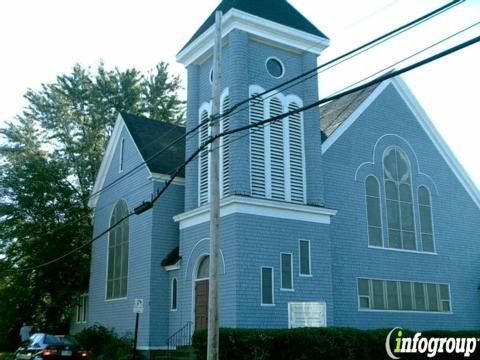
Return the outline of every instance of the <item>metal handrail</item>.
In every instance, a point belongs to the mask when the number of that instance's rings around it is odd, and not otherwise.
[[[186,346],[191,346],[192,342],[192,332],[193,322],[189,320],[185,325],[173,334],[167,339],[167,350],[175,350],[179,347]]]

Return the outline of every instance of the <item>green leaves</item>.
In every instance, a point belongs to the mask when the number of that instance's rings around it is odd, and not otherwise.
[[[102,63],[94,70],[76,64],[70,73],[57,76],[55,82],[41,85],[39,90],[30,89],[24,94],[27,104],[22,113],[0,130],[0,339],[15,336],[22,321],[33,322],[40,330],[63,329],[69,322],[72,300],[88,287],[90,248],[86,247],[62,261],[40,269],[28,272],[7,272],[3,271],[36,266],[66,253],[89,241],[92,235],[92,213],[87,204],[100,163],[119,111],[145,116],[161,121],[182,122],[184,118],[184,104],[179,100],[177,92],[180,88],[180,78],[168,74],[168,64],[161,62],[151,71],[144,75],[134,68],[125,70],[109,69]]]

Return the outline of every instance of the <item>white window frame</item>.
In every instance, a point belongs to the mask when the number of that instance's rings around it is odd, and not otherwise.
[[[88,313],[88,294],[81,294],[79,298],[79,302],[76,307],[76,323],[79,324],[83,324],[87,323]]]
[[[449,315],[453,314],[452,300],[451,295],[451,288],[450,283],[434,282],[430,282],[413,280],[384,279],[364,277],[356,277],[356,290],[358,311],[381,312],[415,313],[445,315]],[[399,307],[403,306],[402,301],[401,288],[400,283],[409,283],[411,288],[411,297],[413,310],[405,310],[401,309],[395,310],[388,309],[387,281],[397,282],[397,291]],[[383,294],[385,309],[373,309],[373,295],[372,282],[373,280],[382,281],[383,287]],[[360,308],[360,297],[367,297],[364,295],[360,296],[359,291],[358,282],[360,279],[367,280],[369,288],[369,308]],[[428,284],[436,285],[437,289],[437,303],[439,311],[433,311],[429,310],[429,301],[426,286]],[[424,294],[425,306],[425,310],[416,310],[414,282],[422,284]],[[442,299],[440,295],[440,285],[445,285],[448,287],[449,299]],[[443,301],[448,301],[449,303],[450,311],[443,311]]]
[[[281,291],[285,291],[294,292],[294,288],[293,269],[293,253],[289,252],[281,252],[280,255],[280,289]],[[284,288],[283,285],[283,265],[282,256],[286,255],[290,256],[290,272],[291,284],[291,288]]]
[[[269,307],[274,306],[275,306],[275,299],[274,295],[275,295],[274,274],[274,267],[268,266],[261,266],[260,271],[260,294],[261,306]],[[263,269],[271,269],[271,274],[272,287],[271,285],[272,293],[272,303],[263,303]]]
[[[421,251],[424,253],[433,254],[437,254],[437,251],[435,237],[435,230],[433,210],[432,193],[429,187],[425,184],[422,184],[417,187],[416,192],[417,200],[416,209],[418,210],[420,235],[419,239],[421,247]],[[419,191],[422,187],[426,189],[428,193],[429,199],[430,219],[432,227],[432,234],[431,232],[433,247],[433,251],[427,251],[423,249],[423,242],[422,235],[427,233],[423,233],[422,231],[420,207],[426,205],[420,204],[419,197]]]
[[[170,311],[177,311],[178,309],[178,281],[176,277],[173,277],[171,281],[170,307]],[[173,299],[174,291],[174,282],[175,284],[175,294],[176,296],[175,301],[175,305]]]
[[[275,79],[280,79],[284,77],[286,71],[284,63],[277,57],[273,56],[269,56],[265,61],[265,69],[268,75]],[[272,60],[278,61],[282,68],[282,73],[279,77],[272,75],[268,69],[268,63],[271,59]]]
[[[299,261],[299,276],[302,277],[312,277],[312,272],[311,265],[312,267],[311,260],[311,241],[306,239],[299,239],[298,241]],[[308,253],[309,269],[309,273],[307,274],[302,273],[302,269],[301,264],[302,264],[301,255],[301,242],[307,242],[308,244]]]

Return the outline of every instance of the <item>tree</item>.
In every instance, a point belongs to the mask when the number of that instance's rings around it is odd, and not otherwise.
[[[101,63],[94,73],[78,65],[73,66],[72,73],[58,76],[54,83],[42,84],[39,91],[29,90],[25,94],[28,104],[21,114],[0,131],[4,141],[0,148],[0,347],[14,343],[21,321],[33,322],[37,329],[66,332],[75,298],[88,287],[90,246],[86,246],[64,260],[25,273],[19,270],[36,266],[66,253],[88,242],[92,235],[92,215],[87,202],[108,140],[119,110],[163,121],[182,123],[184,116],[184,104],[179,99],[177,93],[180,88],[180,78],[169,75],[167,63],[159,63],[154,70],[145,75],[134,69],[123,71],[118,69],[108,70]]]

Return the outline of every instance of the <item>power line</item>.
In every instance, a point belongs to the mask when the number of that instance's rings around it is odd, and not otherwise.
[[[277,121],[295,114],[306,111],[310,109],[326,103],[365,89],[389,79],[413,70],[461,50],[476,43],[480,42],[480,35],[469,40],[415,63],[398,70],[393,71],[378,77],[368,82],[337,94],[332,95],[300,108],[248,125],[220,133],[216,137],[211,137],[202,143],[200,147],[193,152],[184,163],[177,167],[170,179],[166,181],[162,189],[153,197],[151,201],[146,201],[132,211],[126,216],[116,223],[112,225],[91,240],[62,256],[39,265],[25,269],[6,270],[11,272],[16,271],[29,271],[46,266],[61,260],[95,241],[103,236],[124,220],[135,214],[139,215],[153,207],[153,206],[168,188],[174,180],[197,155],[215,140],[224,136],[243,131]]]
[[[429,20],[434,17],[443,13],[464,2],[466,0],[454,0],[412,21],[386,33],[351,50],[341,55],[299,75],[272,88],[261,93],[257,94],[239,102],[230,108],[223,116],[226,116],[231,114],[243,105],[248,103],[253,100],[260,98],[274,91],[282,88],[287,85],[291,84],[309,75],[317,76],[319,70],[326,68],[324,71],[340,64],[380,44]]]

